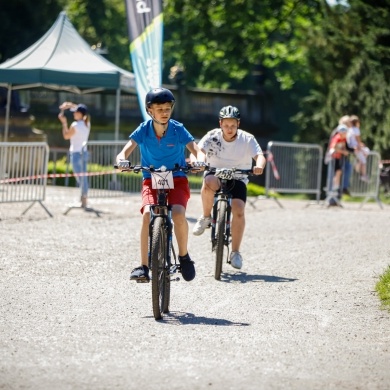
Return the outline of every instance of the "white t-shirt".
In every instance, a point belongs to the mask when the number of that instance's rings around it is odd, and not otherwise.
[[[78,121],[76,121],[72,122],[71,127],[75,127],[75,133],[70,139],[70,152],[81,152],[88,140],[90,131],[90,122],[86,125],[83,119]]]
[[[350,127],[348,128],[347,137],[347,142],[349,147],[354,149],[358,147],[358,142],[356,138],[358,136],[360,136],[360,129],[357,127]]]
[[[238,128],[237,135],[234,141],[230,142],[224,141],[222,131],[219,127],[210,131],[202,138],[198,144],[198,146],[206,152],[206,161],[210,166],[218,168],[237,168],[245,170],[248,170],[252,168],[252,159],[258,155],[263,154],[262,149],[253,135]],[[247,175],[237,175],[236,178],[248,183]]]

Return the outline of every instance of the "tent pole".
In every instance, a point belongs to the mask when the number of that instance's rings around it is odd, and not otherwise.
[[[121,89],[119,88],[117,88],[116,93],[116,100],[115,119],[115,141],[118,141],[119,139],[119,126],[120,108],[120,103]]]
[[[3,142],[7,142],[8,141],[9,125],[10,112],[11,104],[11,100],[12,84],[8,84],[7,89],[8,87],[7,96],[6,115],[5,119],[5,123],[4,138]]]

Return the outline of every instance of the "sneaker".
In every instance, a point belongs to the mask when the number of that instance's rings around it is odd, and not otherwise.
[[[369,179],[367,175],[362,175],[360,178],[360,180],[366,183],[370,182],[369,181]]]
[[[195,277],[196,273],[195,270],[194,263],[191,259],[188,253],[184,256],[179,256],[179,259],[181,271],[183,278],[186,281],[192,281]]]
[[[346,188],[343,189],[343,194],[350,196],[351,196],[351,195],[350,191]]]
[[[230,262],[231,266],[237,269],[241,269],[242,267],[242,258],[241,254],[237,251],[232,251],[230,255]]]
[[[87,197],[85,196],[81,196],[81,207],[83,208],[87,208]]]
[[[139,283],[146,283],[150,281],[149,272],[149,268],[146,266],[142,265],[138,267],[133,269],[130,276],[130,280],[134,280],[138,282]]]
[[[205,229],[210,227],[211,223],[211,217],[207,217],[201,216],[197,221],[193,229],[193,234],[197,236],[198,236],[204,233]]]

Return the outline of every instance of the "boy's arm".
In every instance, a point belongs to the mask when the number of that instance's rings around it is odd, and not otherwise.
[[[195,141],[191,141],[186,145],[187,149],[191,152],[190,159],[191,162],[195,162],[196,161],[201,162],[205,162],[206,160],[206,156],[203,150],[199,148],[199,147]]]
[[[127,160],[131,154],[137,146],[137,143],[133,140],[129,140],[127,144],[126,144],[118,155],[117,154],[116,161],[118,165],[120,161]]]

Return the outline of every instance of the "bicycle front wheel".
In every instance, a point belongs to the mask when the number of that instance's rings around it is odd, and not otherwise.
[[[151,245],[150,249],[151,253],[152,279],[152,295],[153,311],[155,319],[158,320],[162,318],[162,313],[165,313],[169,311],[170,288],[170,279],[169,268],[167,262],[168,249],[167,244],[167,234],[164,221],[162,217],[156,217],[153,225]]]
[[[219,201],[218,206],[216,222],[216,235],[215,254],[216,258],[215,265],[215,279],[220,281],[221,276],[223,260],[225,231],[226,219],[226,213],[227,203],[224,201]]]

